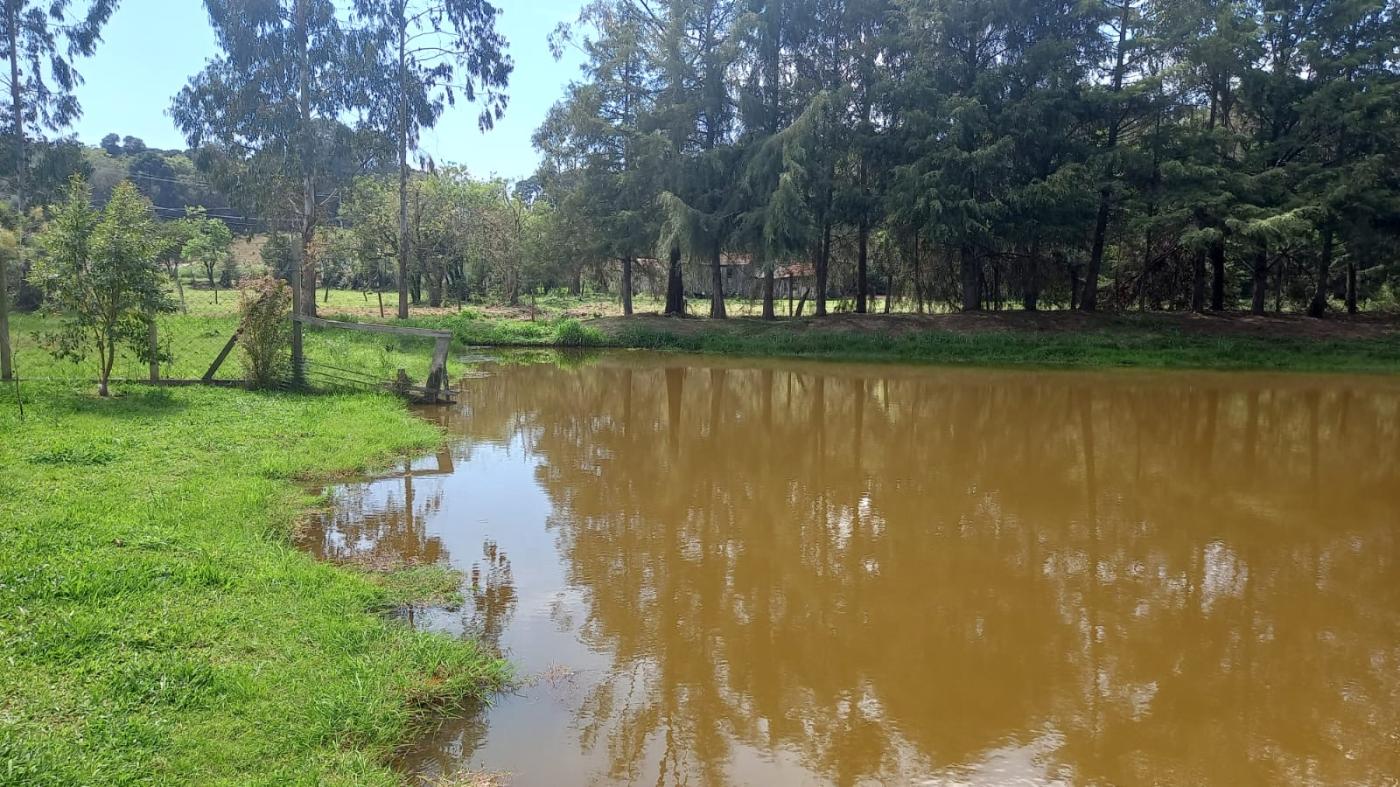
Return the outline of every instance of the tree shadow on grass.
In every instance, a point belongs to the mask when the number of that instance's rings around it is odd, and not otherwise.
[[[97,396],[95,385],[36,386],[31,384],[24,387],[22,394],[26,407],[37,413],[48,415],[97,415],[121,419],[171,415],[188,410],[188,403],[175,395],[169,388],[131,385],[114,386],[112,396],[105,398]],[[0,406],[13,407],[15,400],[13,388],[0,395]]]

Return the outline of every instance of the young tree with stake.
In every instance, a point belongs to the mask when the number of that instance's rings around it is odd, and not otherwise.
[[[58,330],[43,337],[54,356],[79,362],[93,352],[98,356],[99,396],[108,397],[111,372],[120,347],[129,347],[142,361],[151,362],[150,329],[158,314],[173,312],[177,308],[165,289],[165,275],[158,260],[163,240],[149,203],[128,180],[117,186],[103,211],[91,208],[91,190],[81,178],[72,179],[66,201],[54,209],[54,217],[39,238],[45,255],[34,266],[32,277],[44,287],[46,309],[60,321]]]

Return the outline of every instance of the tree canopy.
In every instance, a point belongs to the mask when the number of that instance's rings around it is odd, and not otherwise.
[[[1246,302],[1255,312],[1284,307],[1322,315],[1331,305],[1394,297],[1395,254],[1400,178],[1400,76],[1396,8],[1379,0],[1326,0],[1309,4],[1196,0],[1025,1],[847,0],[801,3],[778,0],[598,0],[557,40],[582,47],[588,62],[537,135],[547,199],[597,230],[591,253],[621,256],[647,244],[718,266],[721,251],[751,254],[756,275],[784,261],[811,264],[818,315],[829,297],[852,297],[851,309],[865,311],[874,289],[924,308],[940,303],[968,310],[1020,307],[1224,309]],[[712,317],[725,315],[719,278],[685,287],[710,293]]]

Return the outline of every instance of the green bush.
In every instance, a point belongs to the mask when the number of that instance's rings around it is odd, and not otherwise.
[[[269,276],[251,281],[240,296],[241,332],[239,339],[241,357],[246,378],[253,387],[263,389],[274,387],[286,381],[290,371],[289,353],[291,293],[285,282]]]

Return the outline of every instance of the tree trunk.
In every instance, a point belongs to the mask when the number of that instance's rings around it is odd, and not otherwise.
[[[1097,311],[1099,279],[1102,271],[1102,265],[1111,200],[1111,190],[1104,187],[1100,192],[1100,198],[1089,262],[1083,284],[1083,291],[1079,301],[1079,308],[1084,311],[1093,312]]]
[[[13,375],[10,340],[8,306],[8,278],[7,274],[8,262],[0,259],[0,381],[8,381],[12,379]]]
[[[1346,307],[1347,313],[1353,315],[1358,312],[1358,289],[1357,272],[1354,260],[1348,255],[1346,274]]]
[[[925,310],[924,294],[921,273],[920,240],[919,230],[916,226],[914,231],[912,257],[912,275],[917,312],[922,315]]]
[[[857,293],[855,311],[860,314],[865,314],[868,310],[869,287],[868,282],[868,247],[869,233],[868,220],[862,215],[858,228],[857,265]]]
[[[300,139],[302,176],[301,233],[301,250],[299,262],[301,266],[301,314],[316,316],[317,269],[313,245],[316,228],[316,181],[314,165],[314,132],[312,125],[310,86],[311,72],[309,30],[309,0],[297,0],[295,9],[296,21],[296,43],[298,58],[298,105],[300,120]]]
[[[1311,317],[1320,318],[1325,315],[1327,307],[1327,293],[1334,248],[1334,234],[1332,228],[1325,228],[1322,233],[1322,249],[1317,265],[1314,295],[1309,306],[1308,313]]]
[[[408,267],[411,256],[412,239],[409,230],[408,190],[409,174],[408,162],[407,81],[406,52],[407,22],[404,18],[404,8],[401,4],[397,9],[399,18],[395,20],[398,27],[398,75],[399,83],[397,115],[397,150],[399,174],[399,213],[398,220],[399,238],[397,253],[398,275],[398,301],[397,315],[399,319],[407,319],[409,315],[408,282]]]
[[[827,315],[827,298],[831,241],[831,224],[829,219],[824,221],[823,230],[814,271],[815,275],[815,314],[819,317]]]
[[[711,254],[711,296],[710,319],[726,319],[725,298],[723,287],[723,269],[721,263],[721,253],[717,244]]]
[[[1193,312],[1202,312],[1205,307],[1206,271],[1206,253],[1203,249],[1194,255],[1192,265],[1192,287],[1190,299],[1190,307]]]
[[[109,335],[107,344],[99,344],[99,387],[98,392],[100,397],[108,397],[110,393],[109,386],[111,369],[114,364],[114,345]]]
[[[1263,315],[1265,311],[1268,279],[1268,257],[1266,251],[1260,250],[1256,254],[1252,269],[1252,294],[1251,313],[1255,315]]]
[[[765,265],[762,288],[762,320],[772,320],[776,318],[774,303],[775,287],[775,270],[773,264]]]
[[[439,271],[431,271],[428,277],[428,294],[429,306],[433,308],[437,308],[442,306],[444,294],[444,278]]]
[[[999,261],[993,258],[992,263],[992,275],[991,298],[993,309],[996,311],[1001,311],[1003,302],[1002,296],[1001,279],[1001,267]]]
[[[621,257],[621,282],[620,286],[623,312],[625,316],[631,316],[633,312],[633,259],[630,255]]]
[[[187,304],[182,281],[178,273],[178,262],[176,262],[171,272],[172,277],[177,287],[177,292],[180,305],[180,310],[181,314],[188,314]]]
[[[962,290],[962,311],[980,311],[982,307],[980,287],[980,273],[979,266],[972,248],[966,244],[960,248],[960,275]]]
[[[1097,311],[1099,278],[1101,273],[1112,194],[1110,186],[1106,185],[1100,191],[1100,198],[1089,262],[1084,282],[1084,291],[1079,305],[1082,310],[1092,312]],[[1111,92],[1116,95],[1121,92],[1124,79],[1131,0],[1121,0],[1117,39],[1115,66],[1112,73]],[[1112,107],[1113,115],[1110,121],[1105,149],[1110,152],[1116,148],[1121,125],[1121,118],[1117,107]]]
[[[1222,238],[1215,241],[1211,246],[1209,251],[1212,273],[1211,309],[1218,312],[1224,310],[1225,285],[1225,265],[1226,261],[1224,240]]]
[[[16,153],[16,195],[19,221],[17,251],[21,271],[24,249],[24,230],[27,207],[27,169],[22,86],[19,69],[19,42],[18,3],[7,2],[6,26],[9,42],[11,105]],[[12,352],[9,328],[9,300],[7,262],[0,260],[0,380],[7,381],[13,379]]]
[[[671,316],[685,316],[685,297],[684,293],[681,260],[681,253],[679,247],[674,246],[670,249],[669,258],[667,290],[665,314]]]
[[[1026,311],[1037,312],[1040,290],[1039,274],[1040,240],[1038,236],[1032,242],[1028,256],[1026,270],[1026,281],[1023,296],[1023,306]]]

